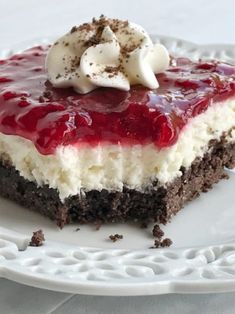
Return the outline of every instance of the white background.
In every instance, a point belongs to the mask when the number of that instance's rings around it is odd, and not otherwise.
[[[73,26],[89,20],[94,16],[98,17],[102,13],[110,17],[124,18],[142,25],[151,33],[160,34],[169,36],[178,37],[199,43],[235,43],[235,0],[196,0],[121,0],[115,1],[105,0],[0,0],[0,50],[9,48],[18,43],[37,38],[63,34]],[[108,314],[157,313],[177,314],[190,313],[235,313],[235,294],[205,295],[174,295],[143,297],[105,297],[75,296],[26,287],[3,279],[0,282],[0,314],[8,314],[67,313],[91,314],[96,313]]]

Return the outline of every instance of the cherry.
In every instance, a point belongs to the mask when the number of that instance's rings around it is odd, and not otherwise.
[[[5,77],[0,77],[0,83],[7,83],[13,81],[9,78]]]

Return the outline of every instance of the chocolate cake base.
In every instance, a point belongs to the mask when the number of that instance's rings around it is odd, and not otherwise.
[[[19,175],[18,171],[6,162],[2,161],[0,164],[0,195],[15,201],[20,204],[30,209],[38,212],[56,221],[57,225],[62,228],[65,224],[73,222],[82,223],[95,223],[125,221],[138,221],[142,223],[153,221],[166,224],[183,206],[186,202],[191,200],[198,196],[201,192],[205,192],[215,183],[225,177],[224,167],[233,168],[235,165],[235,143],[227,143],[223,137],[220,141],[211,141],[209,150],[202,159],[196,159],[188,170],[181,168],[182,176],[176,179],[166,187],[159,186],[158,182],[152,183],[150,187],[143,192],[133,190],[126,188],[121,192],[116,191],[112,192],[106,190],[98,191],[94,190],[67,198],[63,204],[60,200],[57,190],[49,188],[48,186],[39,187],[33,182],[28,181]]]

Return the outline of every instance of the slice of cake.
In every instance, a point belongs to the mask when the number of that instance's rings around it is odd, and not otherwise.
[[[165,223],[188,201],[194,198],[224,177],[224,167],[233,168],[235,163],[235,66],[214,60],[193,62],[187,59],[173,59],[170,65],[167,51],[160,45],[153,45],[147,34],[138,25],[116,20],[110,20],[103,17],[97,21],[74,28],[51,47],[34,47],[0,62],[0,194],[53,219],[60,227],[71,222],[85,223],[91,222],[137,221],[142,222],[153,221]]]

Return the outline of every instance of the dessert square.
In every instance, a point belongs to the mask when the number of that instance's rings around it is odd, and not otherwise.
[[[152,81],[136,82],[128,87],[125,80],[130,74],[122,74],[122,69],[108,66],[103,67],[102,78],[106,87],[94,86],[98,82],[96,75],[88,85],[90,77],[82,88],[76,85],[81,78],[69,77],[64,68],[60,69],[53,79],[48,78],[48,70],[44,65],[51,61],[50,54],[53,48],[37,46],[0,62],[0,195],[9,198],[26,207],[49,217],[61,227],[71,222],[86,223],[127,221],[167,223],[185,204],[210,188],[221,179],[225,177],[224,167],[231,168],[235,167],[235,66],[215,60],[193,62],[186,58],[172,58],[171,63],[165,70],[159,69],[152,82],[158,84],[151,89]],[[69,46],[69,42],[58,41],[52,47]],[[117,82],[117,78],[122,80],[118,88],[112,85]],[[69,34],[80,32],[79,28],[74,28]],[[98,46],[96,42],[88,47]],[[114,33],[114,23],[110,27]],[[112,82],[111,87],[109,82],[107,74]]]

